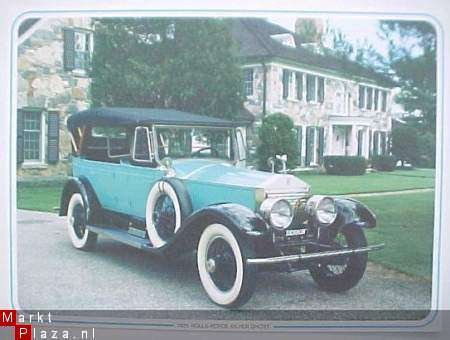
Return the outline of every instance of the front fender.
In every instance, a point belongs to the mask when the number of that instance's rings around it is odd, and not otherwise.
[[[201,234],[206,227],[213,223],[220,223],[226,225],[238,237],[242,237],[247,238],[251,241],[264,240],[269,233],[269,228],[265,221],[257,214],[251,210],[241,205],[229,203],[225,203],[208,206],[195,212],[184,221],[181,229],[173,241],[165,247],[166,254],[170,253],[175,254],[195,249]]]
[[[95,193],[92,187],[87,179],[83,177],[79,178],[75,177],[70,177],[65,184],[60,199],[60,203],[59,216],[66,216],[68,207],[69,201],[71,197],[74,193],[80,193],[82,197],[84,204],[86,208],[86,212],[89,220],[91,216],[93,211],[98,209],[100,205],[99,204]]]
[[[369,228],[374,228],[376,225],[376,216],[367,206],[360,202],[356,200],[348,198],[335,198],[335,202],[338,215],[337,221],[334,223],[341,227],[348,225],[355,225],[360,227]]]

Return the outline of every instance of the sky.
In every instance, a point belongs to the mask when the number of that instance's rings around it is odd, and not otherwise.
[[[331,27],[340,30],[353,45],[357,45],[358,41],[361,43],[366,40],[381,54],[386,57],[388,53],[388,44],[377,35],[378,27],[378,21],[373,19],[365,18],[353,18],[336,17],[332,18],[324,18],[324,21]],[[277,17],[274,16],[267,19],[270,21],[286,28],[294,32],[296,17],[281,16]]]

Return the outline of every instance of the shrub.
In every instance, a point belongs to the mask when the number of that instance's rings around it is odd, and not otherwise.
[[[275,155],[287,154],[287,167],[291,168],[295,166],[298,155],[296,136],[292,119],[289,116],[279,113],[269,115],[263,119],[262,124],[258,132],[259,138],[259,142],[256,153],[258,168],[262,170],[270,170],[267,161],[269,157],[275,157]],[[276,162],[276,170],[281,170],[281,162]]]
[[[391,171],[395,170],[397,161],[396,157],[389,155],[379,155],[377,156],[373,156],[371,160],[372,168],[373,168],[380,171]]]
[[[367,165],[364,157],[356,156],[324,156],[324,165],[327,173],[335,175],[364,175]]]

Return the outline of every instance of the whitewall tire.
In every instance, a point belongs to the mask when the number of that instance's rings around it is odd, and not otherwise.
[[[246,264],[247,253],[251,250],[244,241],[239,242],[232,231],[223,224],[215,223],[206,227],[202,233],[198,244],[197,253],[197,263],[199,275],[203,287],[211,300],[218,305],[228,308],[236,308],[247,302],[253,292],[255,284],[255,269]]]
[[[146,206],[146,227],[150,242],[152,243],[153,247],[158,248],[164,246],[180,229],[182,221],[182,206],[174,187],[169,183],[165,181],[158,181],[152,188],[149,193]]]
[[[69,236],[73,246],[78,249],[88,250],[92,249],[95,245],[97,240],[97,236],[98,235],[87,229],[87,215],[86,208],[84,202],[80,193],[74,193],[71,197],[69,201],[67,212],[67,224]]]

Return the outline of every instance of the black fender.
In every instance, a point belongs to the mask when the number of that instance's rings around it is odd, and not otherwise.
[[[196,249],[201,234],[206,227],[212,223],[220,223],[226,225],[238,237],[242,237],[247,239],[251,242],[262,241],[260,242],[268,241],[269,228],[264,219],[253,211],[242,205],[230,203],[222,203],[208,206],[197,211],[187,218],[184,222],[181,229],[177,234],[170,246],[167,243],[165,253],[175,254]]]
[[[94,190],[88,180],[84,177],[70,177],[65,184],[61,195],[60,202],[59,216],[66,216],[68,207],[69,201],[71,197],[74,193],[80,193],[82,197],[84,204],[86,208],[87,218],[89,222],[92,216],[94,211],[99,211],[100,205]]]
[[[367,206],[360,202],[356,200],[349,198],[334,198],[338,215],[337,219],[340,223],[339,224],[341,227],[347,225],[353,225],[364,228],[374,228],[376,225],[376,216]]]

